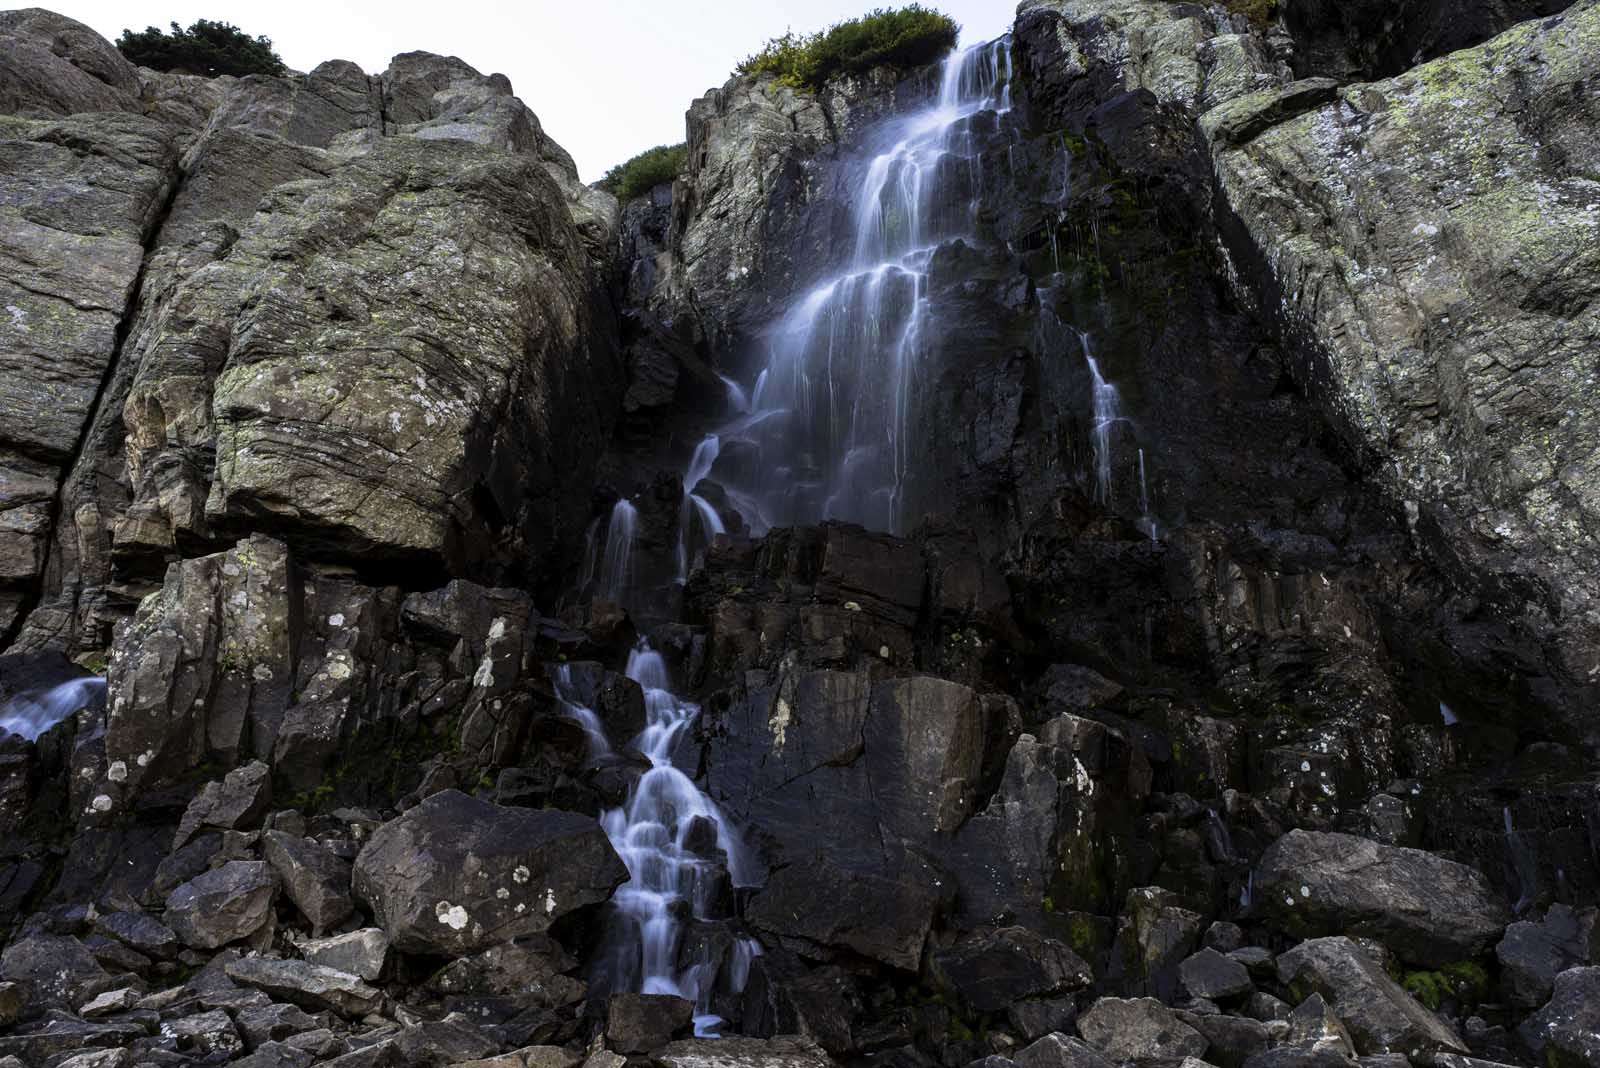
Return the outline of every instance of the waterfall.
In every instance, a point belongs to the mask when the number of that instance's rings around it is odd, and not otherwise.
[[[87,676],[62,683],[42,693],[32,692],[14,695],[0,710],[0,733],[8,732],[32,741],[67,717],[79,711],[105,693],[106,679],[96,676]]]
[[[692,551],[695,523],[698,519],[705,547],[709,547],[715,536],[726,532],[725,526],[715,508],[695,492],[700,482],[708,476],[720,453],[720,437],[715,434],[707,434],[696,447],[683,478],[683,501],[680,508],[679,537],[677,548],[677,581],[681,584],[687,581],[691,566],[696,562],[696,554]],[[738,389],[736,384],[730,382],[730,392]]]
[[[612,896],[615,956],[609,963],[615,989],[682,997],[696,1003],[696,1034],[710,1035],[720,1021],[710,1007],[721,974],[725,991],[737,993],[746,984],[751,960],[762,951],[752,938],[737,938],[725,966],[704,958],[685,965],[681,960],[684,905],[694,921],[727,919],[715,915],[723,864],[733,886],[753,885],[757,876],[756,862],[715,803],[672,763],[673,750],[700,713],[699,706],[672,694],[663,658],[643,639],[630,653],[625,674],[640,685],[645,699],[646,726],[630,745],[649,760],[650,768],[635,783],[624,806],[602,812],[600,822],[630,877]],[[598,718],[577,699],[568,669],[557,665],[550,675],[568,713],[599,733]]]
[[[868,159],[853,208],[848,263],[797,300],[768,333],[765,366],[743,409],[737,431],[758,446],[760,476],[756,485],[727,487],[757,534],[772,525],[840,518],[897,534],[904,530],[907,480],[919,450],[910,437],[912,400],[930,307],[926,277],[935,248],[953,239],[975,240],[978,230],[978,194],[982,175],[972,121],[976,115],[1009,111],[1011,66],[1009,38],[953,52],[943,64],[939,94],[927,107],[885,121],[869,136]]]
[[[637,530],[637,511],[633,504],[625,498],[619,498],[611,511],[597,575],[599,596],[611,601],[620,602],[627,593],[632,572],[633,554]]]
[[[1097,363],[1088,331],[1080,331],[1079,335],[1083,353],[1091,378],[1091,400],[1092,414],[1091,437],[1095,469],[1095,499],[1102,504],[1111,503],[1112,477],[1112,428],[1124,418],[1119,395],[1114,386],[1104,378]]]

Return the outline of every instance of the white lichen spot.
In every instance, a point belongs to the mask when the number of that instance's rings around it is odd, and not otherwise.
[[[889,660],[891,655],[890,648],[886,645],[880,645],[879,655],[882,660]]]
[[[341,613],[334,613],[329,616],[327,621],[329,626],[338,627],[342,626],[345,622],[345,616]]]
[[[1303,772],[1308,772],[1312,769],[1308,761],[1302,761],[1299,769]]]
[[[389,424],[391,432],[398,434],[403,430],[403,424],[400,413],[396,411],[389,411]]]
[[[148,750],[136,757],[136,764],[142,768],[148,766],[155,754],[153,750]]]
[[[261,682],[270,681],[273,677],[273,671],[271,667],[265,664],[257,663],[252,670],[252,675],[255,680]]]
[[[514,870],[512,874],[513,881],[519,885],[527,883],[531,876],[530,869],[525,865],[518,865]]]
[[[94,812],[102,813],[111,811],[113,804],[113,800],[109,795],[101,794],[94,797],[91,802],[90,809]]]
[[[519,902],[514,908],[514,913],[519,914],[524,912],[526,908],[525,904]]]
[[[503,887],[497,888],[495,896],[499,900],[506,900],[510,897],[510,892],[508,888]]]
[[[859,612],[862,610],[860,604],[854,601],[846,601],[843,606],[846,610],[854,612]]]
[[[781,752],[785,743],[786,730],[792,718],[792,710],[790,704],[780,695],[775,701],[773,714],[769,720],[769,728],[774,740],[774,752]]]
[[[547,915],[552,914],[557,907],[557,901],[552,889],[547,888],[544,903],[544,908]]]
[[[1306,885],[1300,885],[1299,891],[1302,898],[1308,898],[1310,895],[1310,888]]]
[[[1295,904],[1295,900],[1292,894],[1285,895],[1284,901],[1286,906],[1292,906]]]
[[[457,931],[465,929],[469,919],[468,914],[464,907],[458,905],[452,906],[448,901],[442,900],[436,904],[435,913],[439,922]]]
[[[118,783],[125,782],[128,776],[128,771],[126,763],[121,760],[117,760],[110,763],[107,770],[107,777],[110,781]]]

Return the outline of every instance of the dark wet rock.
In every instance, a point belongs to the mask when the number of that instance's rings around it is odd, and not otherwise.
[[[1336,1046],[1300,1046],[1284,1045],[1269,1049],[1257,1054],[1245,1063],[1245,1068],[1356,1068],[1358,1061]]]
[[[1367,935],[1379,939],[1404,960],[1435,967],[1476,957],[1503,932],[1510,916],[1485,877],[1473,868],[1418,850],[1394,847],[1352,836],[1296,830],[1279,839],[1264,854],[1255,874],[1256,899],[1262,912],[1290,932],[1307,938],[1325,934]]]
[[[297,1048],[284,1042],[274,1040],[261,1043],[248,1055],[232,1063],[240,1068],[308,1068],[317,1060],[313,1052]]]
[[[1385,974],[1381,967],[1349,938],[1334,936],[1305,941],[1277,959],[1279,982],[1302,999],[1316,992],[1329,1000],[1355,1042],[1356,1052],[1363,1055],[1402,1052],[1412,1056],[1414,1051],[1465,1053],[1465,1046],[1446,1025]]]
[[[577,962],[551,939],[536,937],[492,947],[477,954],[450,962],[427,982],[429,987],[446,995],[517,995],[532,1004],[544,1006],[562,1006],[580,1001],[585,993],[585,983],[561,973],[575,968]]]
[[[1035,998],[1017,1001],[1006,1008],[1006,1020],[1019,1037],[1025,1041],[1032,1041],[1054,1032],[1068,1033],[1073,1032],[1078,1013],[1075,1001],[1069,997],[1053,998]]]
[[[270,830],[263,834],[262,841],[264,858],[280,879],[284,892],[319,933],[343,921],[355,908],[351,894],[352,866],[315,840]]]
[[[1541,1063],[1556,1068],[1593,1068],[1600,1063],[1600,967],[1580,967],[1567,970],[1556,977],[1550,1001],[1539,1011],[1526,1019],[1518,1029],[1518,1034]]]
[[[1191,996],[1219,1000],[1243,996],[1250,993],[1254,988],[1247,970],[1244,965],[1207,946],[1184,960],[1179,965],[1179,980]]]
[[[931,954],[931,967],[934,981],[955,994],[975,1014],[997,1013],[1027,998],[1068,993],[1089,986],[1095,979],[1088,965],[1066,945],[1018,926],[975,933],[948,949]]]
[[[256,861],[230,861],[217,869],[204,873],[174,889],[167,897],[164,919],[185,944],[195,949],[214,949],[252,934],[270,919],[273,898],[277,888],[276,879],[267,863]]]
[[[96,931],[147,957],[163,960],[175,958],[182,947],[181,939],[168,927],[144,912],[116,912],[99,917],[94,925]]]
[[[500,1052],[501,1044],[475,1025],[458,1018],[448,1018],[440,1021],[425,1021],[404,1028],[396,1040],[397,1052],[402,1065],[445,1065],[481,1059]]]
[[[1204,1058],[1220,1068],[1238,1068],[1251,1057],[1267,1048],[1270,1040],[1267,1026],[1258,1020],[1223,1014],[1203,1014],[1187,1013],[1180,1010],[1177,1014],[1179,1019],[1201,1034],[1210,1044]]]
[[[1093,1046],[1119,1062],[1139,1058],[1175,1058],[1204,1056],[1209,1044],[1203,1035],[1180,1020],[1155,998],[1126,999],[1103,997],[1098,1000],[1078,1019],[1079,1033]]]
[[[12,941],[0,956],[0,979],[17,984],[26,994],[27,1006],[34,1011],[50,1005],[77,1005],[85,992],[107,979],[107,974],[79,940],[71,936],[35,935]]]
[[[207,783],[185,811],[173,843],[173,850],[183,847],[200,829],[231,830],[248,830],[257,826],[271,806],[270,768],[259,760],[229,772],[222,780]]]
[[[1129,891],[1120,920],[1113,959],[1112,978],[1119,980],[1132,992],[1150,992],[1167,999],[1175,997],[1179,983],[1179,966],[1194,950],[1204,925],[1201,915],[1181,906],[1177,895],[1160,887],[1143,887]]]
[[[9,1027],[20,1019],[27,1003],[27,992],[25,986],[20,983],[8,981],[0,983],[0,1029]]]
[[[605,1030],[606,1041],[611,1048],[625,1054],[646,1053],[666,1045],[674,1039],[684,1037],[692,1033],[693,1003],[681,998],[664,995],[618,993],[611,996],[607,1003]]]
[[[1079,1039],[1060,1033],[1051,1033],[1040,1038],[1017,1052],[1011,1060],[1020,1068],[1110,1068],[1111,1062],[1098,1050]]]
[[[1223,954],[1231,954],[1244,947],[1244,931],[1236,924],[1225,921],[1217,921],[1208,926],[1201,939],[1204,946]]]
[[[246,957],[228,963],[225,968],[227,977],[235,982],[316,1011],[328,1009],[353,1017],[363,1016],[377,1008],[382,1000],[382,992],[365,984],[355,975],[301,961],[275,959],[264,957]]]
[[[822,858],[808,863],[799,862],[773,872],[749,904],[745,917],[753,927],[781,938],[794,939],[805,945],[841,947],[900,969],[913,970],[919,965],[926,936],[943,895],[919,878],[896,878],[870,871],[852,870]]]
[[[501,807],[449,789],[434,795],[373,833],[355,863],[355,893],[371,906],[394,946],[408,952],[468,954],[517,937],[544,932],[551,923],[573,911],[606,900],[628,873],[594,818],[574,813]]]
[[[1594,907],[1577,911],[1566,905],[1552,905],[1541,920],[1512,922],[1494,951],[1500,966],[1500,988],[1509,1003],[1528,1012],[1541,1007],[1549,1000],[1557,975],[1570,968],[1600,961],[1600,927]]]
[[[254,1051],[264,1043],[284,1040],[299,1034],[315,1030],[319,1021],[297,1006],[275,1003],[237,1010],[234,1015],[235,1023],[247,1046]]]
[[[303,957],[310,963],[353,974],[369,981],[378,980],[388,956],[389,939],[379,928],[366,928],[337,935],[300,942],[297,947]]]

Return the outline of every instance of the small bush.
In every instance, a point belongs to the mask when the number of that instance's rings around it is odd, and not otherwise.
[[[680,143],[676,145],[663,145],[652,148],[609,170],[597,184],[602,189],[611,193],[624,203],[644,194],[657,185],[674,179],[681,169],[687,153],[687,144]]]
[[[736,74],[774,73],[782,84],[818,91],[830,78],[843,73],[858,73],[883,65],[906,69],[933,61],[955,46],[960,27],[944,13],[914,3],[899,9],[876,9],[866,15],[837,24],[825,31],[805,36],[791,33],[769,40],[760,51],[739,63]]]
[[[140,33],[125,29],[117,42],[117,48],[131,63],[163,71],[176,71],[205,76],[263,74],[280,76],[286,69],[280,57],[273,51],[271,40],[264,36],[251,37],[229,23],[201,19],[185,30],[172,21],[170,34],[152,26]]]

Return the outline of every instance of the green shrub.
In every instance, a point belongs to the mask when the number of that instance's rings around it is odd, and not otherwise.
[[[788,33],[768,41],[760,51],[739,63],[736,74],[774,73],[782,84],[817,90],[836,74],[861,72],[884,65],[905,69],[932,62],[955,46],[960,27],[944,13],[914,3],[899,9],[877,9],[861,17],[841,22],[827,30],[805,36]]]
[[[624,203],[644,194],[657,185],[674,179],[681,169],[687,153],[687,144],[680,143],[676,145],[663,145],[654,147],[607,171],[597,184],[601,188],[611,193]]]
[[[279,76],[286,69],[280,57],[273,51],[271,40],[264,36],[251,37],[229,23],[200,19],[184,31],[177,22],[171,22],[171,33],[166,33],[153,26],[140,33],[125,29],[117,42],[118,51],[135,64],[163,71],[175,71],[206,76],[262,74]]]

